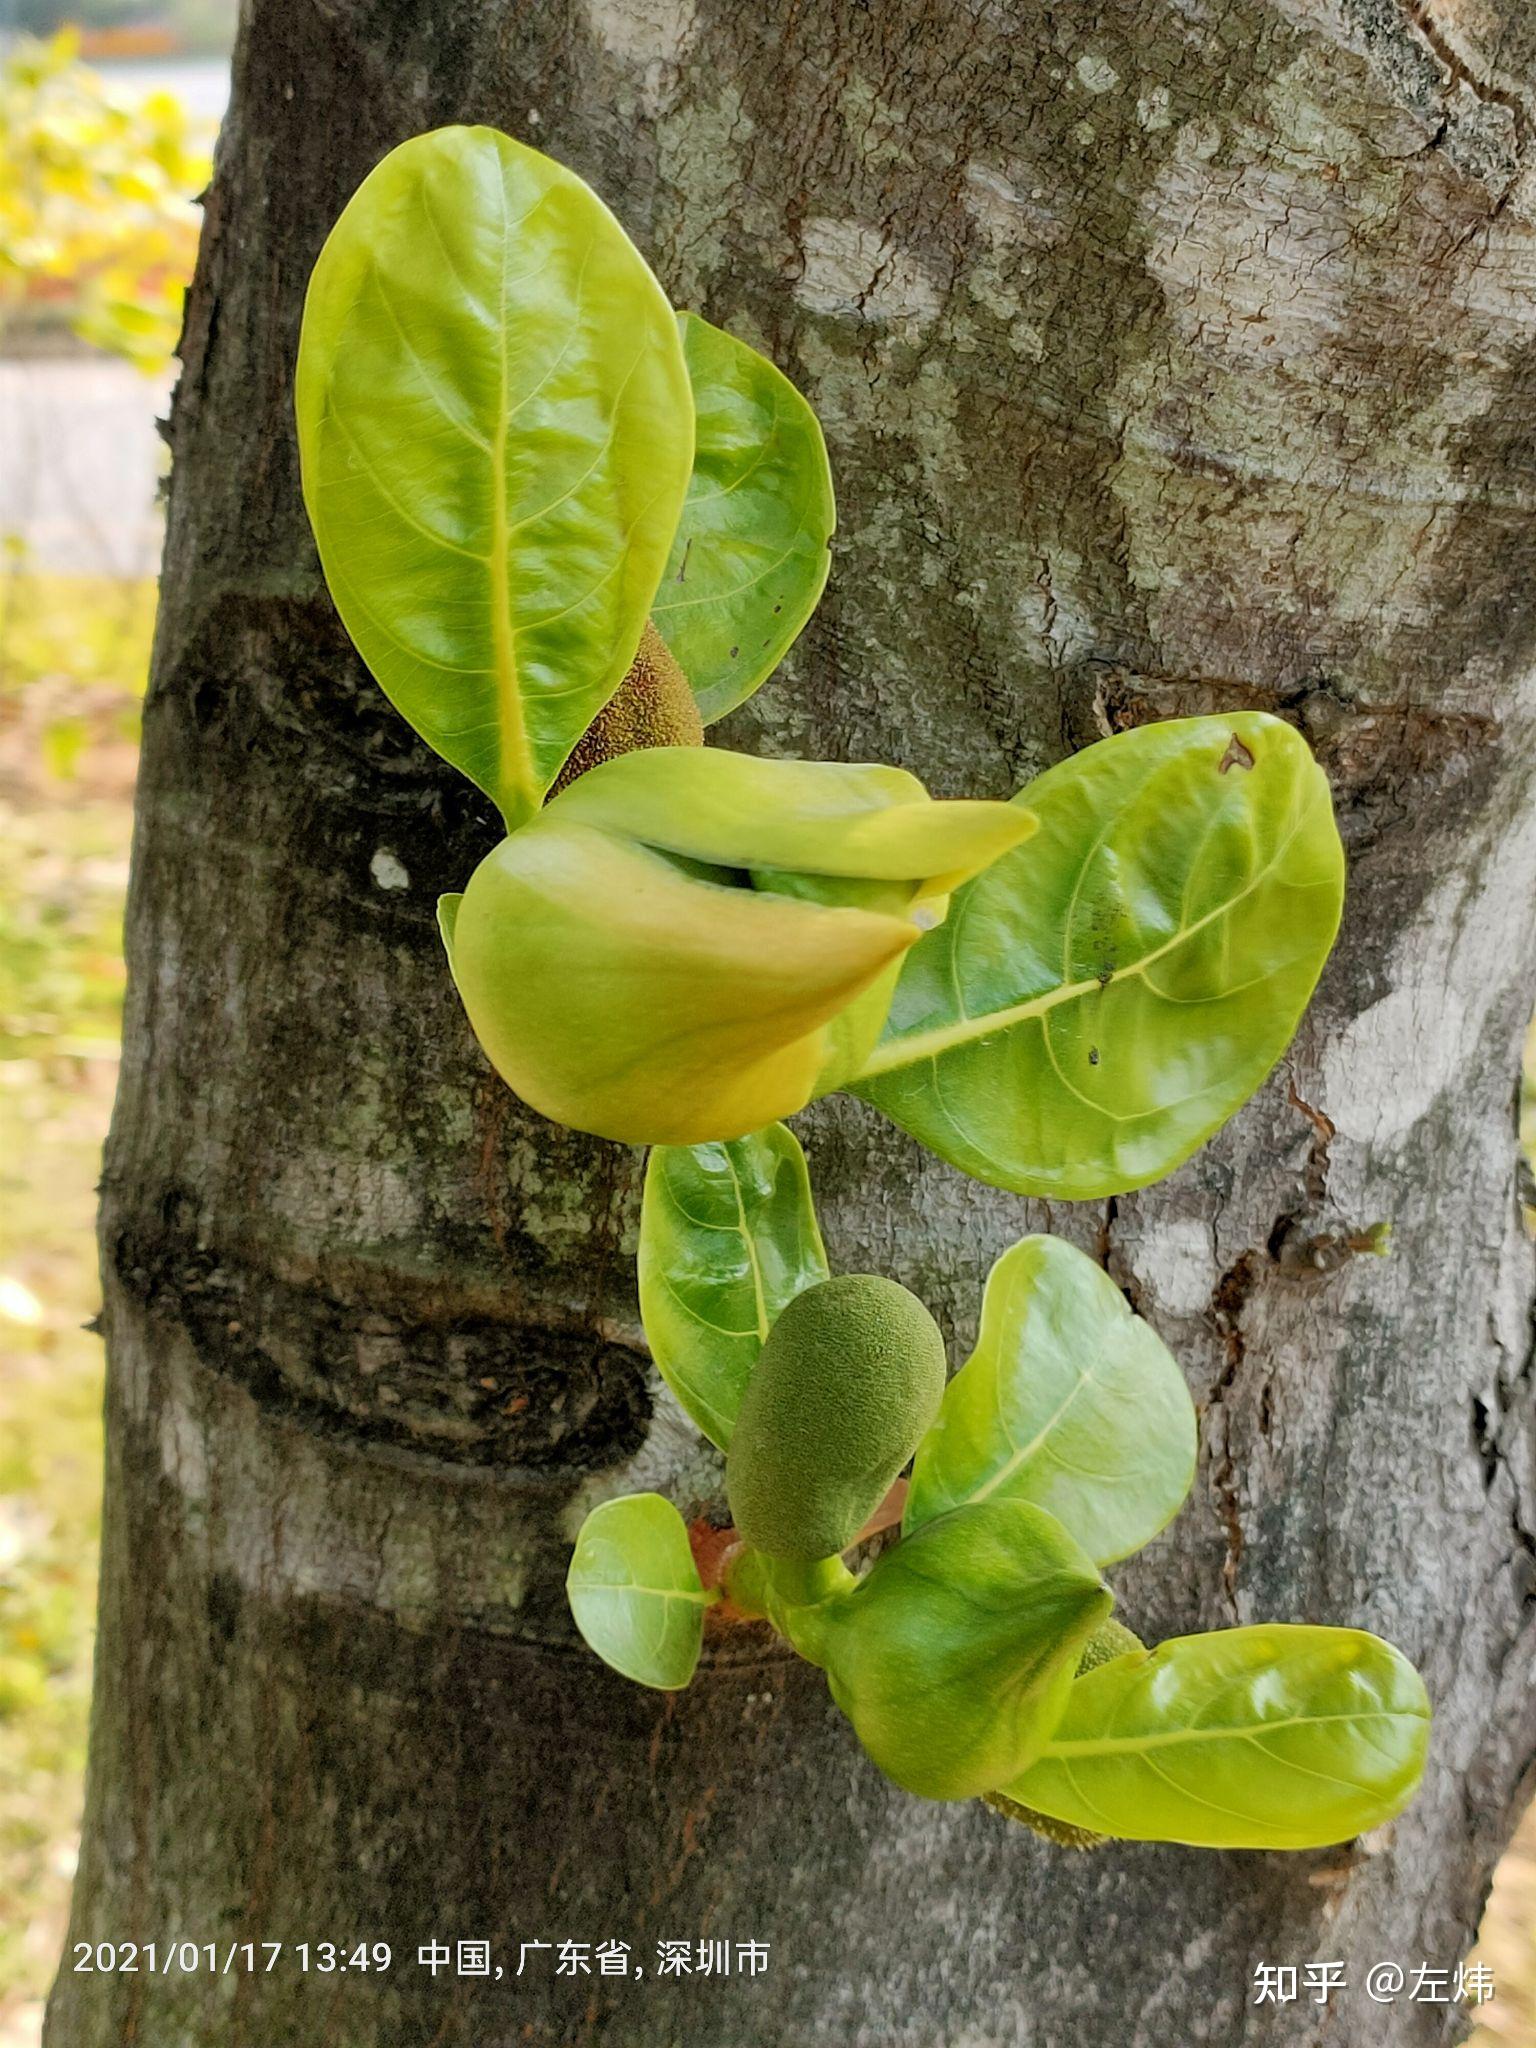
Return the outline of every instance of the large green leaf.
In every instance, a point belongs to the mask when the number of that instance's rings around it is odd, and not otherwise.
[[[655,279],[612,215],[580,179],[548,158],[488,128],[448,127],[404,143],[370,173],[332,230],[310,280],[300,346],[296,397],[303,489],[326,577],[346,627],[392,702],[434,748],[493,796],[512,826],[531,815],[586,726],[619,684],[634,654],[684,501],[692,460],[692,399],[674,317]]]
[[[1157,724],[1114,736],[1083,751],[1031,783],[1018,799],[1038,815],[1040,831],[959,893],[946,922],[914,948],[903,967],[883,1038],[866,1062],[856,1090],[940,1156],[976,1178],[1023,1194],[1086,1200],[1142,1186],[1174,1169],[1255,1091],[1288,1043],[1333,942],[1342,903],[1343,861],[1326,781],[1299,735],[1278,719],[1250,713]]]
[[[1051,1515],[1022,1501],[992,1501],[960,1509],[928,1524],[883,1554],[854,1591],[798,1617],[813,1633],[807,1652],[827,1670],[831,1691],[871,1757],[898,1785],[937,1800],[969,1797],[1003,1786],[1038,1752],[1063,1709],[1083,1644],[1108,1614],[1112,1600],[1090,1559]]]
[[[1151,1651],[1118,1657],[1075,1681],[1062,1719],[1034,1765],[1003,1788],[1010,1799],[1047,1816],[1106,1835],[1221,1848],[1305,1848],[1339,1841],[1389,1820],[1409,1802],[1423,1772],[1431,1714],[1422,1681],[1401,1653],[1376,1637],[1354,1630],[1267,1625],[1169,1640]]]
[[[567,1594],[574,1619],[589,1648],[624,1676],[655,1689],[676,1690],[688,1685],[699,1660],[705,1609],[720,1596],[703,1588],[684,1523],[675,1506],[660,1494],[644,1493],[611,1499],[595,1508],[583,1523],[567,1577]]]
[[[794,1135],[779,1123],[739,1140],[686,1147],[656,1146],[648,1162],[642,1208],[638,1262],[639,1296],[646,1334],[657,1367],[690,1417],[719,1448],[727,1448],[747,1381],[774,1320],[792,1298],[829,1275],[803,1153]]]
[[[825,586],[835,514],[832,480],[822,433],[812,408],[780,371],[748,345],[690,313],[679,321],[697,414],[692,481],[664,574],[652,602],[652,617],[695,690],[705,722],[713,722],[750,695],[776,667],[807,621]]]
[[[1151,1539],[1176,1513],[1193,1481],[1197,1420],[1180,1367],[1152,1329],[1131,1311],[1118,1287],[1090,1258],[1060,1238],[1032,1235],[999,1258],[988,1277],[977,1347],[947,1388],[939,1416],[917,1451],[905,1516],[909,1531],[967,1501],[1025,1499],[1050,1511],[1099,1565],[1127,1556]]]

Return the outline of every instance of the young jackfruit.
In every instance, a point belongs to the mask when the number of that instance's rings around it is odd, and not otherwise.
[[[1110,1616],[1103,1622],[1087,1642],[1078,1663],[1076,1675],[1080,1677],[1119,1656],[1145,1648],[1145,1643],[1131,1630]]]
[[[567,759],[550,793],[556,795],[588,770],[621,754],[654,747],[703,745],[704,730],[697,701],[685,675],[653,624],[648,619],[633,661],[617,691],[598,714]]]
[[[833,1556],[853,1542],[934,1420],[945,1384],[945,1354],[939,1330],[923,1304],[903,1286],[876,1275],[846,1275],[820,1283],[791,1300],[774,1323],[748,1383],[727,1455],[727,1490],[735,1525],[750,1544],[773,1557],[810,1560]]]
[[[999,1813],[1061,1847],[1090,1850],[1101,1846],[1107,1837],[1036,1811],[1010,1798],[1001,1791],[982,1794],[983,1802]],[[1141,1639],[1111,1616],[1104,1621],[1087,1642],[1078,1663],[1076,1675],[1080,1677],[1119,1656],[1146,1648]]]

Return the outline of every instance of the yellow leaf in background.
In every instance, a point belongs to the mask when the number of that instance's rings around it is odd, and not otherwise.
[[[184,106],[165,90],[130,99],[111,92],[97,75],[78,63],[78,36],[67,30],[44,43],[23,40],[0,65],[0,322],[44,323],[63,314],[76,334],[155,373],[171,359],[179,332],[181,300],[195,257],[200,222],[195,200],[212,170]]]

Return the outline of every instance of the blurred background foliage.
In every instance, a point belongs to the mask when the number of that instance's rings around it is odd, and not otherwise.
[[[140,698],[147,673],[155,594],[152,582],[46,574],[13,549],[0,576],[0,1355],[0,2048],[36,2048],[42,2004],[62,1940],[75,1853],[88,1707],[100,1483],[101,1342],[89,1326],[100,1304],[92,1227],[99,1157],[115,1083],[122,988],[121,932]]]
[[[195,199],[208,180],[212,125],[187,110],[168,65],[164,81],[80,62],[81,33],[67,28],[44,41],[0,39],[0,473],[0,573],[0,2048],[37,2048],[44,1997],[60,1952],[75,1854],[89,1699],[101,1464],[101,1342],[90,1326],[99,1306],[93,1219],[100,1152],[115,1083],[123,979],[121,939],[139,715],[153,629],[155,590],[150,575],[121,573],[106,548],[98,574],[61,572],[45,539],[7,528],[6,513],[34,499],[13,470],[49,448],[51,426],[26,418],[32,375],[68,351],[99,403],[80,410],[82,444],[118,415],[99,407],[100,378],[121,362],[122,404],[150,414],[161,401],[201,222]],[[100,522],[86,460],[50,503],[74,491],[81,535]],[[102,4],[90,10],[99,26],[125,25],[133,9]],[[26,5],[30,24],[55,31],[57,9]],[[147,505],[157,486],[152,453],[141,484]]]
[[[164,370],[175,344],[182,292],[190,274],[212,127],[182,96],[222,104],[223,68],[146,64],[146,56],[227,47],[235,0],[188,0],[171,7],[102,0],[63,9],[47,0],[0,0],[0,2048],[38,2048],[43,2001],[61,1949],[76,1847],[87,1718],[101,1463],[101,1352],[94,1233],[95,1180],[115,1082],[122,989],[121,933],[140,704],[148,669],[155,599],[153,578],[103,554],[95,573],[79,573],[80,548],[60,549],[57,531],[7,531],[5,461],[28,437],[4,411],[34,404],[37,387],[5,379],[18,354],[74,348],[93,395],[116,362],[127,419],[139,423],[164,397]],[[1528,1822],[1500,1869],[1477,1954],[1496,1974],[1498,1997],[1478,2013],[1473,2048],[1536,2048],[1536,1823]],[[98,512],[89,462],[69,470],[50,412],[30,440],[78,497],[75,516],[88,541]],[[1536,1167],[1536,1029],[1532,1032],[1522,1099],[1521,1140]],[[156,490],[151,436],[145,435],[144,502]],[[79,439],[89,445],[103,415],[82,409]],[[4,39],[19,26],[47,34],[47,42]],[[1454,1956],[1402,1959],[1454,1966]]]
[[[74,334],[151,372],[163,369],[174,349],[201,221],[195,201],[211,173],[206,139],[173,91],[137,94],[114,87],[79,61],[80,34],[66,28],[46,42],[23,38],[0,63],[0,320],[11,330],[66,323]]]

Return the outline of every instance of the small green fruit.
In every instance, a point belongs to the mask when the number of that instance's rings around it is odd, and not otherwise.
[[[1117,1657],[1136,1651],[1143,1651],[1146,1646],[1134,1632],[1112,1617],[1108,1617],[1087,1641],[1078,1664],[1076,1675],[1080,1677]]]
[[[727,1458],[727,1490],[735,1524],[750,1544],[771,1556],[807,1560],[833,1556],[852,1543],[934,1420],[945,1385],[945,1352],[939,1330],[923,1304],[903,1286],[880,1276],[846,1274],[818,1284],[792,1299],[774,1323],[746,1388]]]

